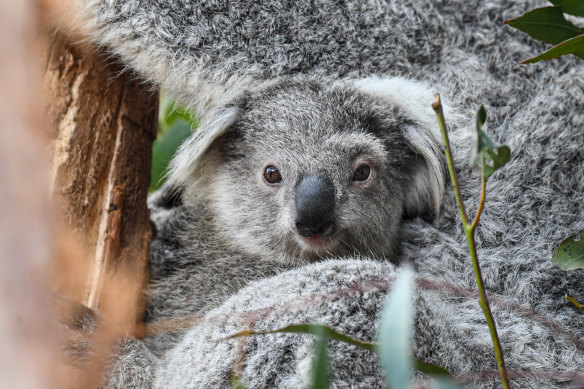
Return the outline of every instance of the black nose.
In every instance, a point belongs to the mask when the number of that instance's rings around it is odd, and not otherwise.
[[[299,234],[306,237],[317,235],[324,237],[330,236],[336,231],[335,220],[335,188],[330,178],[311,175],[303,177],[296,187],[296,228]]]

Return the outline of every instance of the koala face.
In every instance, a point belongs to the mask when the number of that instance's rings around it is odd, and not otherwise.
[[[390,103],[361,87],[350,84],[325,85],[319,82],[303,80],[298,81],[284,80],[245,95],[223,111],[224,118],[215,122],[216,134],[205,141],[200,133],[196,143],[207,142],[206,148],[195,157],[186,158],[187,164],[199,166],[196,170],[188,169],[188,176],[197,176],[184,195],[200,198],[197,192],[204,191],[215,219],[215,227],[230,245],[249,254],[293,263],[318,260],[323,258],[360,255],[394,259],[399,247],[399,228],[404,214],[424,213],[432,209],[432,182],[423,182],[432,175],[422,151],[412,144],[425,132],[415,128],[421,125],[397,105]],[[175,166],[178,171],[185,162],[180,160]],[[412,133],[418,136],[413,142],[408,138]],[[188,143],[181,152],[188,153]]]

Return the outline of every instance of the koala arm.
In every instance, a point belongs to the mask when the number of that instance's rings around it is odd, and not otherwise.
[[[399,271],[392,264],[357,260],[335,260],[312,265],[252,284],[235,295],[193,327],[178,345],[166,355],[156,375],[155,388],[228,387],[231,373],[237,373],[246,387],[302,388],[310,385],[313,352],[313,336],[286,334],[261,335],[228,340],[229,336],[245,329],[270,330],[301,323],[321,323],[364,341],[375,341],[385,297]],[[496,365],[486,324],[474,296],[461,296],[432,287],[428,280],[419,279],[415,303],[416,321],[412,349],[414,355],[426,361],[443,366],[474,388],[497,388]],[[557,375],[575,373],[584,362],[584,354],[572,343],[540,323],[503,308],[495,303],[495,313],[506,354],[508,368],[515,370],[525,368],[541,372],[555,370]],[[329,342],[333,387],[386,387],[375,354],[343,343]],[[566,388],[565,379],[556,380],[543,376],[515,380],[515,386],[525,388]]]

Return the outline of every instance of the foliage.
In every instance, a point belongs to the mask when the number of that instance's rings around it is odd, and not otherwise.
[[[498,144],[487,137],[482,127],[486,119],[486,109],[481,105],[477,113],[476,128],[476,140],[473,155],[470,162],[471,168],[478,158],[480,162],[481,174],[481,194],[477,211],[473,221],[469,221],[461,194],[461,191],[454,164],[444,115],[439,95],[437,93],[436,100],[432,105],[437,117],[443,140],[448,167],[462,223],[465,233],[479,294],[479,303],[482,309],[489,328],[502,385],[504,389],[509,389],[508,377],[501,346],[496,326],[490,307],[483,281],[474,236],[484,205],[486,197],[486,184],[489,177],[498,169],[504,166],[510,159],[510,151],[507,146]]]
[[[154,143],[153,148],[150,191],[153,191],[160,187],[165,181],[165,176],[169,163],[179,146],[192,132],[198,125],[195,115],[175,102],[170,100],[163,94],[161,94],[160,101],[158,128],[158,137]]]
[[[404,268],[400,276],[395,282],[392,292],[388,295],[384,310],[382,315],[379,336],[379,355],[382,366],[386,374],[386,380],[389,387],[396,388],[410,388],[412,360],[410,349],[410,343],[413,321],[413,276],[410,268]]]
[[[488,137],[482,128],[486,120],[487,116],[485,108],[481,105],[478,110],[476,122],[476,141],[471,153],[470,165],[471,169],[479,159],[480,170],[484,172],[485,179],[487,179],[498,169],[505,165],[511,159],[511,153],[509,147],[505,145],[501,145],[495,142]]]
[[[532,10],[517,18],[505,21],[505,23],[525,33],[538,40],[555,45],[555,46],[543,53],[521,63],[534,63],[543,60],[547,60],[568,54],[572,54],[584,60],[584,28],[579,27],[574,24],[565,18],[564,14],[568,14],[579,17],[584,17],[584,2],[580,0],[549,0],[554,6],[539,8]]]
[[[522,63],[533,63],[554,58],[571,53],[584,60],[584,28],[577,26],[565,18],[565,14],[584,18],[584,0],[550,0],[553,6],[535,9],[517,18],[505,21],[505,23],[528,34],[534,38],[555,45],[554,47],[535,57],[527,60]],[[564,240],[555,251],[552,258],[553,264],[567,271],[584,268],[584,231],[580,231],[576,237],[569,237]],[[581,309],[581,305],[575,300],[567,296],[572,303]]]
[[[567,271],[579,269],[584,269],[584,230],[579,232],[575,237],[569,237],[563,241],[555,251],[553,255],[553,264]]]

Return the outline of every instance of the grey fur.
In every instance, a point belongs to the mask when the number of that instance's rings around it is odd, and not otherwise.
[[[396,238],[402,211],[417,214],[436,204],[437,181],[416,178],[410,186],[406,176],[439,179],[436,150],[425,111],[377,95],[373,86],[359,79],[368,76],[400,76],[428,81],[469,120],[480,102],[488,106],[488,131],[513,149],[513,161],[489,181],[487,205],[477,235],[479,253],[509,366],[532,371],[514,380],[514,388],[565,388],[584,364],[584,316],[562,298],[566,292],[584,301],[584,272],[563,273],[548,261],[555,243],[584,227],[583,64],[569,58],[527,67],[517,64],[543,47],[502,25],[502,21],[545,3],[541,1],[344,1],[191,2],[177,1],[84,1],[78,14],[98,42],[108,45],[132,67],[205,114],[203,129],[175,162],[173,180],[187,186],[180,198],[161,191],[150,200],[158,234],[152,245],[152,282],[148,320],[153,323],[166,319],[201,316],[186,334],[161,333],[142,342],[130,341],[137,359],[118,358],[108,384],[112,387],[225,387],[242,354],[242,379],[247,387],[306,387],[310,373],[311,339],[294,334],[250,338],[241,346],[222,339],[243,328],[270,329],[291,323],[320,321],[363,340],[373,340],[384,294],[398,270],[391,263],[361,259],[337,259],[290,270],[308,259],[272,243],[281,236],[272,214],[291,207],[284,202],[268,200],[265,209],[255,206],[265,195],[239,196],[236,205],[218,189],[237,195],[256,184],[256,165],[235,164],[238,152],[244,151],[244,160],[255,162],[266,155],[283,158],[287,149],[300,150],[300,140],[344,132],[359,134],[359,142],[380,135],[350,125],[371,111],[398,130],[397,143],[385,148],[388,160],[394,150],[409,158],[413,152],[425,158],[425,165],[414,165],[416,174],[398,165],[383,179],[398,183],[379,198],[367,199],[384,210],[378,214],[395,219],[364,228],[363,218],[349,218],[365,232],[353,235],[365,238],[388,231],[389,240],[369,241],[374,257],[393,253],[391,238]],[[447,195],[436,227],[417,217],[404,222],[402,253],[396,260],[411,262],[419,273],[414,351],[418,357],[445,366],[461,378],[471,378],[473,388],[497,388],[497,379],[480,377],[495,369],[488,332],[472,290],[475,284],[454,199]],[[374,355],[332,342],[335,387],[383,387]],[[463,193],[471,214],[478,199],[478,174],[460,168]],[[308,151],[329,170],[348,171],[340,155],[313,153],[320,144],[309,142]],[[460,131],[452,142],[457,164],[461,167],[467,163],[469,145]],[[301,169],[314,169],[309,160],[295,154],[297,171],[288,176],[294,181]],[[348,245],[364,258],[370,255],[359,242]],[[406,95],[411,88],[390,90],[389,96]],[[344,94],[355,105],[345,104],[335,94]],[[459,125],[460,119],[447,113],[447,120]],[[255,221],[249,224],[240,222],[246,216]],[[350,119],[335,126],[340,116]],[[295,125],[306,117],[306,127]],[[286,148],[273,150],[280,141]],[[398,203],[381,203],[390,197]],[[351,255],[345,250],[331,255]]]

